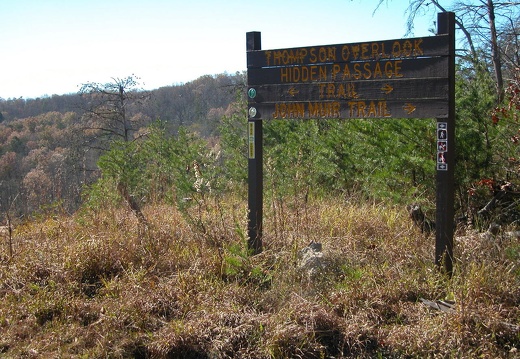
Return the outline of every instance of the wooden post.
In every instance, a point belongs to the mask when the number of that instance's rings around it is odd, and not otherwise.
[[[448,118],[437,118],[437,140],[438,144],[437,161],[437,173],[436,180],[437,184],[436,197],[436,232],[435,255],[435,264],[448,275],[451,276],[453,269],[453,246],[454,224],[454,181],[455,159],[455,14],[451,12],[438,13],[438,35],[445,34],[449,34],[449,57],[448,72],[449,82],[448,95],[449,99]],[[439,142],[446,143],[446,151],[439,149]]]
[[[253,254],[259,254],[262,250],[262,232],[263,210],[263,137],[262,120],[255,119],[256,111],[254,99],[256,95],[256,89],[248,87],[248,96],[249,100],[248,113],[248,207],[249,211],[248,216],[248,249]],[[246,35],[246,43],[247,51],[261,50],[261,32],[248,32]]]

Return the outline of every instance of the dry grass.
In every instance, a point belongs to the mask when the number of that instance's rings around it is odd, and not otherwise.
[[[14,257],[9,259],[6,246],[0,252],[0,358],[301,358],[424,358],[514,357],[520,345],[519,327],[520,321],[520,241],[516,238],[487,238],[474,234],[457,241],[455,271],[452,279],[445,278],[433,266],[434,239],[425,237],[412,227],[404,210],[372,204],[349,204],[335,200],[319,201],[303,206],[289,202],[266,207],[264,252],[254,257],[247,257],[245,248],[246,204],[209,198],[191,209],[186,217],[170,206],[151,206],[144,210],[152,225],[141,236],[137,223],[128,211],[118,209],[79,213],[72,217],[56,217],[20,224],[14,234]],[[298,251],[312,240],[323,243],[325,268],[311,276],[298,268]],[[455,300],[455,313],[435,311],[422,303],[419,298]]]

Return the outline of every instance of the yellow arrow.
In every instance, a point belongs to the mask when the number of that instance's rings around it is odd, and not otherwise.
[[[294,97],[295,95],[299,93],[300,92],[293,87],[292,87],[290,88],[289,88],[288,92],[290,96]]]
[[[414,105],[410,103],[406,103],[403,107],[403,108],[407,114],[411,114],[412,113],[416,110],[416,106],[414,106]]]
[[[393,87],[389,84],[385,84],[381,89],[385,94],[388,94],[392,92],[393,91]]]

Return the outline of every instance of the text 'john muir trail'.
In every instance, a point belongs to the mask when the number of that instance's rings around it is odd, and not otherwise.
[[[319,118],[371,118],[392,117],[388,109],[386,101],[382,100],[380,101],[349,101],[346,103],[341,103],[336,101],[330,102],[286,102],[276,103],[274,112],[271,118],[278,119]]]

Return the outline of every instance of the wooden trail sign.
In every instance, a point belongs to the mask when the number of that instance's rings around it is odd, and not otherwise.
[[[268,50],[261,50],[261,37],[259,32],[250,32],[246,34],[247,45],[249,140],[249,246],[256,254],[262,249],[262,161],[262,120],[278,119],[419,118],[437,118],[437,216],[436,263],[443,266],[449,274],[452,270],[453,218],[454,126],[454,77],[455,73],[454,50],[454,13],[439,13],[438,18],[438,35],[429,37]]]
[[[449,35],[441,35],[433,37],[417,38],[361,43],[319,46],[274,50],[247,51],[248,67],[248,86],[255,91],[256,95],[250,98],[250,106],[256,109],[255,119],[349,118],[418,118],[447,117],[448,99]]]

